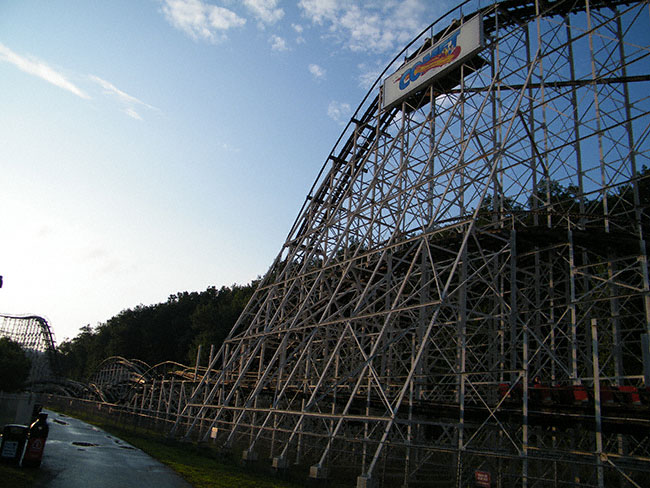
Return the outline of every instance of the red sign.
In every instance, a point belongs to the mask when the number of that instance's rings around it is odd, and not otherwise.
[[[490,472],[475,470],[475,486],[483,488],[491,488],[491,476]]]

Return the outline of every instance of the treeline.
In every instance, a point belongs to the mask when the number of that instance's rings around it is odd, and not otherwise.
[[[83,381],[89,378],[101,361],[111,356],[120,356],[130,359],[138,359],[152,365],[165,361],[174,361],[186,364],[194,364],[198,345],[220,347],[250,298],[258,282],[254,282],[248,285],[236,285],[221,288],[209,287],[204,292],[180,292],[170,296],[166,302],[153,305],[139,305],[132,309],[127,309],[96,327],[85,326],[75,338],[60,344],[58,361],[61,374],[66,377]]]
[[[20,344],[7,337],[0,337],[0,391],[5,392],[13,392],[21,390],[28,378],[30,371],[32,362],[28,357],[25,351]]]
[[[120,356],[130,359],[139,359],[153,366],[164,361],[174,361],[190,365],[194,364],[198,345],[220,347],[222,343],[248,302],[258,282],[254,282],[248,285],[217,288],[211,286],[202,292],[181,292],[170,296],[166,302],[147,306],[142,305],[126,310],[95,328],[83,327],[79,335],[59,346],[59,368],[64,376],[82,381],[88,379],[100,362],[111,356]],[[555,181],[541,181],[536,194],[523,203],[508,199],[500,203],[501,211],[518,213],[550,205],[554,214],[576,214],[576,218],[580,218],[580,200],[578,187],[572,186],[565,187]],[[638,194],[634,195],[630,183],[611,190],[607,195],[609,202],[609,215],[614,215],[613,219],[629,227],[635,220],[635,199],[643,211],[641,218],[644,236],[650,234],[650,220],[646,211],[650,206],[650,169],[644,166],[638,174]],[[604,215],[603,196],[599,191],[583,199],[583,207],[590,218]],[[479,220],[489,219],[498,206],[488,194],[483,204],[484,209],[478,215]],[[317,267],[323,263],[316,259],[312,264]]]

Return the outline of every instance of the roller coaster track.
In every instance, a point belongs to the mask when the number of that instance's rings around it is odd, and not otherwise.
[[[240,451],[245,462],[271,462],[276,469],[297,469],[311,476],[359,486],[457,486],[535,487],[584,486],[645,486],[650,475],[650,413],[647,387],[650,377],[650,288],[645,237],[650,228],[650,95],[650,4],[646,1],[562,0],[507,1],[475,9],[476,2],[465,1],[430,25],[391,61],[359,106],[322,167],[278,255],[225,342],[201,372],[175,366],[182,374],[153,375],[151,370],[116,359],[105,365],[115,376],[100,389],[132,407],[174,423],[170,434]],[[382,80],[475,17],[480,14],[486,43],[478,53],[393,105],[383,105]]]
[[[0,337],[7,337],[21,345],[32,362],[28,383],[32,384],[50,380],[57,374],[56,351],[54,336],[47,320],[40,316],[28,315],[22,316],[0,315]]]
[[[171,383],[174,378],[180,382],[187,381],[191,383],[196,380],[197,374],[204,373],[204,369],[200,370],[172,361],[167,361],[151,366],[144,362],[136,359],[128,359],[118,356],[112,356],[101,362],[97,367],[89,383],[89,398],[108,403],[125,406],[137,407],[144,403],[144,398],[151,395],[152,390],[159,390],[166,383]],[[171,400],[166,398],[166,404]]]
[[[316,184],[312,187],[305,203],[313,202],[312,206],[319,207],[327,200],[328,193],[333,192],[328,202],[335,207],[341,197],[342,192],[349,186],[349,181],[373,148],[373,143],[377,135],[383,134],[400,109],[396,107],[386,111],[380,111],[380,98],[378,94],[364,109],[364,104],[387,73],[388,69],[400,58],[411,59],[445,36],[449,32],[460,24],[455,20],[445,29],[425,41],[417,51],[409,56],[405,56],[409,49],[421,39],[424,33],[432,30],[434,26],[450,15],[448,14],[429,26],[397,55],[380,75],[358,108],[343,132],[328,159],[332,164],[325,163],[320,172],[318,181],[329,165],[329,172],[318,189],[314,192]],[[506,28],[516,24],[525,24],[536,17],[537,2],[523,2],[519,0],[510,0],[496,4],[493,8],[484,9],[483,26],[485,34],[489,35],[499,28]],[[549,16],[565,16],[572,12],[580,11],[585,2],[558,0],[539,2],[544,10],[540,15]],[[621,83],[631,81],[649,81],[650,74],[639,77],[629,77],[610,80],[571,80],[560,82],[546,82],[547,86],[553,87],[582,86],[593,83]],[[625,0],[601,0],[590,2],[591,8],[616,7],[635,3]],[[306,229],[307,222],[303,221],[296,235],[302,235]],[[346,133],[350,135],[337,153],[337,148]],[[373,126],[377,112],[381,112],[377,126]],[[521,90],[522,85],[514,85],[506,89]],[[539,85],[529,83],[528,87],[539,88]],[[440,91],[450,93],[452,89],[448,88]],[[299,215],[296,224],[302,220]],[[327,221],[327,213],[322,220]],[[479,89],[488,90],[487,86]]]
[[[558,486],[578,482],[583,486],[642,486],[650,473],[650,433],[646,389],[649,373],[650,294],[645,236],[650,228],[647,210],[650,187],[644,167],[650,163],[650,83],[649,6],[646,1],[499,1],[469,13],[472,2],[464,2],[429,26],[390,63],[360,105],[323,166],[275,262],[177,418],[172,434],[242,450],[245,461],[268,457],[279,470],[295,464],[315,478],[355,479],[358,486],[429,486],[433,476],[441,486],[467,486],[487,476],[493,486]],[[480,14],[486,43],[477,54],[393,104],[383,104],[381,81],[448,35]]]

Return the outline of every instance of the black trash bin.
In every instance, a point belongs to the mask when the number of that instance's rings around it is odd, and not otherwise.
[[[37,420],[29,427],[28,438],[22,462],[22,467],[39,467],[42,459],[45,443],[48,437],[49,427],[47,424],[48,413],[40,413]]]
[[[24,425],[12,424],[4,425],[2,440],[0,447],[0,461],[9,464],[18,465],[20,461],[28,434],[28,427]]]

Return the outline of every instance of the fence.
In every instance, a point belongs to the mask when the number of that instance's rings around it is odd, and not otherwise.
[[[0,425],[11,424],[29,424],[34,406],[38,397],[36,394],[30,392],[16,393],[10,393],[0,392]]]

